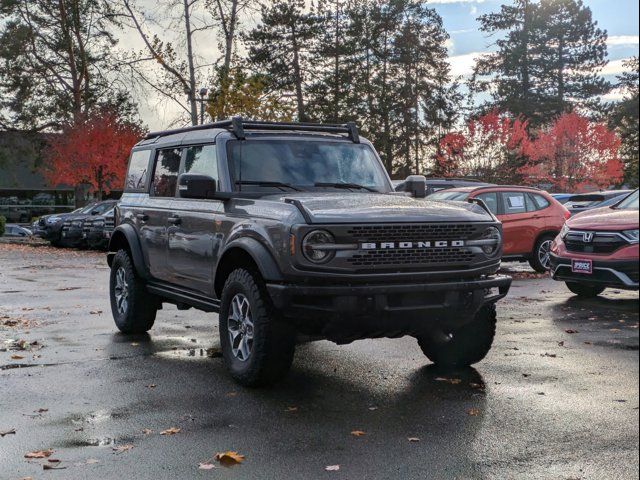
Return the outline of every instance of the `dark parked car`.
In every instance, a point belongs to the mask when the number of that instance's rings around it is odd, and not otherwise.
[[[88,247],[92,249],[101,250],[106,250],[108,246],[110,239],[114,229],[115,213],[115,209],[111,209],[103,215],[99,215],[95,217],[89,217],[83,221],[83,235]]]
[[[572,196],[564,203],[565,207],[569,210],[572,215],[585,211],[612,205],[623,199],[627,195],[633,191],[631,190],[613,190],[609,191],[604,191],[581,194]]]
[[[426,195],[430,195],[440,191],[453,188],[468,187],[476,187],[492,185],[492,184],[473,179],[457,178],[426,178]],[[405,191],[405,181],[393,181],[394,190],[400,192]]]
[[[448,206],[396,193],[372,144],[360,137],[354,124],[328,125],[245,122],[237,118],[229,121],[151,134],[133,148],[129,163],[125,191],[116,209],[116,227],[109,246],[110,298],[115,325],[124,333],[141,333],[151,329],[163,302],[174,303],[181,309],[194,308],[219,313],[219,331],[224,362],[235,380],[244,385],[264,385],[280,379],[290,368],[298,336],[348,343],[360,338],[414,336],[427,357],[441,366],[460,367],[478,362],[490,351],[496,328],[495,303],[507,294],[512,278],[497,275],[502,247],[501,224],[489,210],[474,202]],[[424,198],[426,178],[410,178],[405,190]]]
[[[67,215],[64,219],[61,230],[59,244],[60,246],[69,247],[81,247],[86,245],[86,240],[83,229],[85,220],[104,213],[114,208],[117,202],[116,200],[109,200],[95,203],[89,210],[85,209],[81,212],[71,215]]]
[[[11,237],[28,237],[32,235],[32,231],[24,227],[14,224],[6,224],[5,229],[4,236]]]

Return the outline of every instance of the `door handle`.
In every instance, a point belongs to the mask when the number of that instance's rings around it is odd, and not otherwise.
[[[144,222],[148,220],[149,218],[147,214],[136,214],[136,218],[139,220]]]
[[[177,225],[181,224],[181,218],[178,216],[171,216],[167,218],[168,223],[169,223],[173,225]]]

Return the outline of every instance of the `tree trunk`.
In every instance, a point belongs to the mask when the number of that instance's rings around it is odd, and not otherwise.
[[[301,122],[307,121],[306,116],[304,102],[302,84],[302,78],[299,54],[299,48],[295,26],[291,25],[291,33],[293,56],[294,79],[297,105],[298,119]]]
[[[192,125],[198,125],[198,111],[196,97],[196,85],[194,59],[192,40],[192,35],[190,19],[189,0],[184,0],[184,14],[186,35],[187,53],[189,76],[189,87],[190,91],[186,92],[188,97]]]

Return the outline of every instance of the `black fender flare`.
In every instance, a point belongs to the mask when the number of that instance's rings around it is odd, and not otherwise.
[[[266,246],[256,239],[251,237],[243,237],[234,240],[226,245],[220,256],[219,265],[227,252],[232,249],[239,248],[249,254],[258,267],[260,273],[265,281],[283,281],[283,277],[279,267],[273,256],[269,251]],[[216,269],[216,280],[218,273],[218,269]]]
[[[107,261],[110,267],[116,252],[122,247],[123,236],[126,243],[137,274],[144,279],[149,279],[149,274],[144,259],[140,242],[137,232],[133,226],[125,223],[116,227],[110,239],[107,257]]]

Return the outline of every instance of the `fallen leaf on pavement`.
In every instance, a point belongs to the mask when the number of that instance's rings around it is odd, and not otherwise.
[[[33,412],[38,413],[43,413],[48,412],[48,408],[41,408],[35,411]]]
[[[12,434],[16,434],[16,430],[12,428],[13,429],[11,429],[4,431],[0,431],[0,437],[4,437],[6,435]]]
[[[95,314],[100,315],[102,312],[102,310],[92,310],[88,313],[92,314],[97,315]]]
[[[142,432],[144,435],[148,435],[154,432],[150,429],[146,428],[142,430]]]
[[[222,465],[226,467],[230,467],[243,462],[246,456],[240,454],[234,451],[226,451],[228,452],[218,453],[215,455],[215,459]]]
[[[24,455],[25,458],[32,458],[36,459],[41,458],[47,458],[53,454],[53,450],[51,449],[46,449],[48,450],[34,451],[30,452]]]
[[[156,388],[157,385],[155,384],[150,384],[145,387],[149,388]]]
[[[198,466],[199,469],[204,470],[210,470],[216,468],[214,464],[207,462],[203,463],[200,463]]]
[[[564,331],[569,334],[575,334],[580,332],[576,331],[578,330],[568,329]]]
[[[160,435],[173,435],[178,433],[182,430],[179,428],[174,427],[167,429],[160,432]]]
[[[379,408],[375,406],[370,406],[372,407],[368,407],[368,410],[373,411],[377,410]]]
[[[478,408],[472,408],[467,411],[467,413],[468,415],[473,416],[478,416],[480,412]]]
[[[352,431],[351,430],[351,435],[358,437],[363,436],[366,434],[364,431],[356,430]]]
[[[16,354],[12,354],[10,358],[13,360],[17,360],[24,359],[24,356]]]
[[[416,437],[409,437],[406,439],[410,442],[419,442],[420,440],[420,438]]]
[[[127,445],[124,445],[112,447],[112,450],[117,453],[122,453],[131,450],[134,446],[130,444],[125,444]]]
[[[285,410],[285,411],[290,412],[294,412],[298,410],[298,407],[292,406],[288,406]]]
[[[55,465],[47,464],[42,464],[43,470],[58,470],[65,469],[68,467],[64,466]]]
[[[329,465],[331,466],[326,466],[325,469],[327,471],[336,471],[340,470],[340,465]]]

